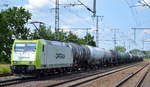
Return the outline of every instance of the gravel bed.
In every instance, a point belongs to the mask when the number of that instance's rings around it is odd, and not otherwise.
[[[124,83],[121,87],[135,87],[139,80],[144,76],[145,72],[149,69],[150,65],[148,65],[148,66],[134,76],[126,82],[125,81],[125,85]]]
[[[150,68],[141,86],[142,87],[150,87]]]
[[[141,68],[143,68],[141,67],[145,64],[140,64],[142,65],[138,65],[128,69],[115,73],[112,74],[98,79],[85,84],[80,86],[81,87],[112,87],[122,80],[126,77],[137,71]]]
[[[15,76],[11,75],[13,76],[10,76],[0,77],[0,81],[9,80],[9,79],[20,78]]]
[[[62,82],[69,80],[73,78],[78,78],[76,77],[83,76],[94,72],[96,71],[92,71],[90,72],[86,72],[75,74],[71,74],[67,75],[54,78],[52,77],[53,78],[50,77],[47,79],[35,81],[25,82],[26,83],[17,84],[9,86],[6,87],[43,87],[57,83]],[[104,72],[104,70],[100,70],[100,72]]]
[[[16,84],[9,86],[6,87],[43,87],[47,86],[61,82],[62,82],[72,79],[82,76],[86,76],[84,75],[90,74],[96,71],[91,71],[89,72],[80,73],[74,74],[69,74],[64,76],[60,76],[59,78],[59,76],[55,77],[48,77],[48,79],[33,81],[31,81],[23,83]],[[116,69],[127,66],[127,65],[131,65],[132,64],[128,64],[126,65],[124,65],[111,68],[106,68],[102,70],[98,70],[98,72],[102,72],[114,69],[115,68]]]

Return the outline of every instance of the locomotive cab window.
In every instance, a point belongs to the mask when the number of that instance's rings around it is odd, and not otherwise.
[[[36,44],[34,43],[16,43],[14,48],[15,52],[23,52],[28,51],[35,52],[36,46]]]

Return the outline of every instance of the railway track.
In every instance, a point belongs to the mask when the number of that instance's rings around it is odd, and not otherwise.
[[[138,64],[129,66],[119,69],[104,73],[97,73],[90,75],[77,78],[62,82],[55,84],[47,86],[49,87],[77,87],[82,84],[84,84],[88,82],[92,81],[105,76],[118,72],[135,66]]]
[[[3,74],[0,74],[0,77],[10,76],[14,74],[11,73],[7,73]]]
[[[122,69],[122,67],[119,68],[118,66],[119,69],[113,68],[115,69],[110,69],[106,71],[102,72],[98,72],[82,76],[81,76],[78,78],[71,79],[67,80],[65,80],[62,82],[58,82],[51,85],[49,85],[49,87],[53,87],[58,86],[63,87],[59,85],[61,85],[72,82],[80,80],[80,82],[79,82],[76,84],[75,84],[71,86],[76,86],[87,82],[101,77],[108,75],[113,73],[118,72],[122,70],[129,69],[127,68],[133,67],[142,63],[137,63],[132,65],[128,65],[125,67],[124,65]],[[4,81],[0,81],[0,87],[7,86],[16,85],[14,84],[23,83],[25,84],[26,82],[39,81],[46,80],[44,77],[39,79],[35,78],[21,78],[9,79]],[[88,77],[93,77],[91,76],[95,75],[95,77],[87,80],[84,80],[81,82],[81,79],[84,79]],[[53,76],[49,79],[52,79],[51,82],[55,76]],[[100,76],[96,74],[98,74],[103,74]],[[57,79],[59,77],[57,76],[56,76]],[[49,78],[48,76],[47,78]]]
[[[149,87],[150,85],[150,67],[145,73],[143,77],[140,78],[139,83],[139,85],[138,83],[136,87]]]
[[[142,76],[138,82],[135,87],[141,87],[142,84],[144,80],[148,73],[149,69],[145,72],[145,73],[143,77]]]
[[[150,64],[145,65],[144,67],[143,67],[134,73],[128,76],[129,76],[120,81],[118,84],[116,84],[114,87],[125,87],[128,83],[129,87],[141,87],[141,85],[144,80],[146,76],[147,75],[150,68],[149,68],[150,66],[149,66]],[[141,77],[138,79],[138,81],[135,83],[135,85],[134,84],[131,84],[135,86],[131,86],[129,85],[129,80],[133,80],[133,77],[134,79],[137,79],[136,75],[139,76],[141,75]],[[139,75],[137,75],[138,73]],[[145,69],[145,70],[144,69]],[[141,73],[140,72],[141,72]],[[139,73],[140,73],[140,74]],[[131,81],[130,82],[131,82]]]
[[[29,77],[23,78],[21,77],[17,77],[19,78],[14,78],[6,80],[4,80],[0,81],[0,87],[3,87],[11,85],[20,83],[30,81],[34,79],[35,78]]]

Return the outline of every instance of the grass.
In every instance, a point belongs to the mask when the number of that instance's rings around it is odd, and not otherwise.
[[[8,64],[0,64],[0,74],[9,73],[11,72],[10,67],[10,65]]]

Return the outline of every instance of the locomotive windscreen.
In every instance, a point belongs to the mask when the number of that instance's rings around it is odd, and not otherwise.
[[[16,43],[14,47],[14,52],[13,61],[34,61],[35,60],[36,48],[36,43]]]
[[[15,52],[22,52],[31,51],[35,52],[36,44],[34,43],[16,43],[15,46]]]

